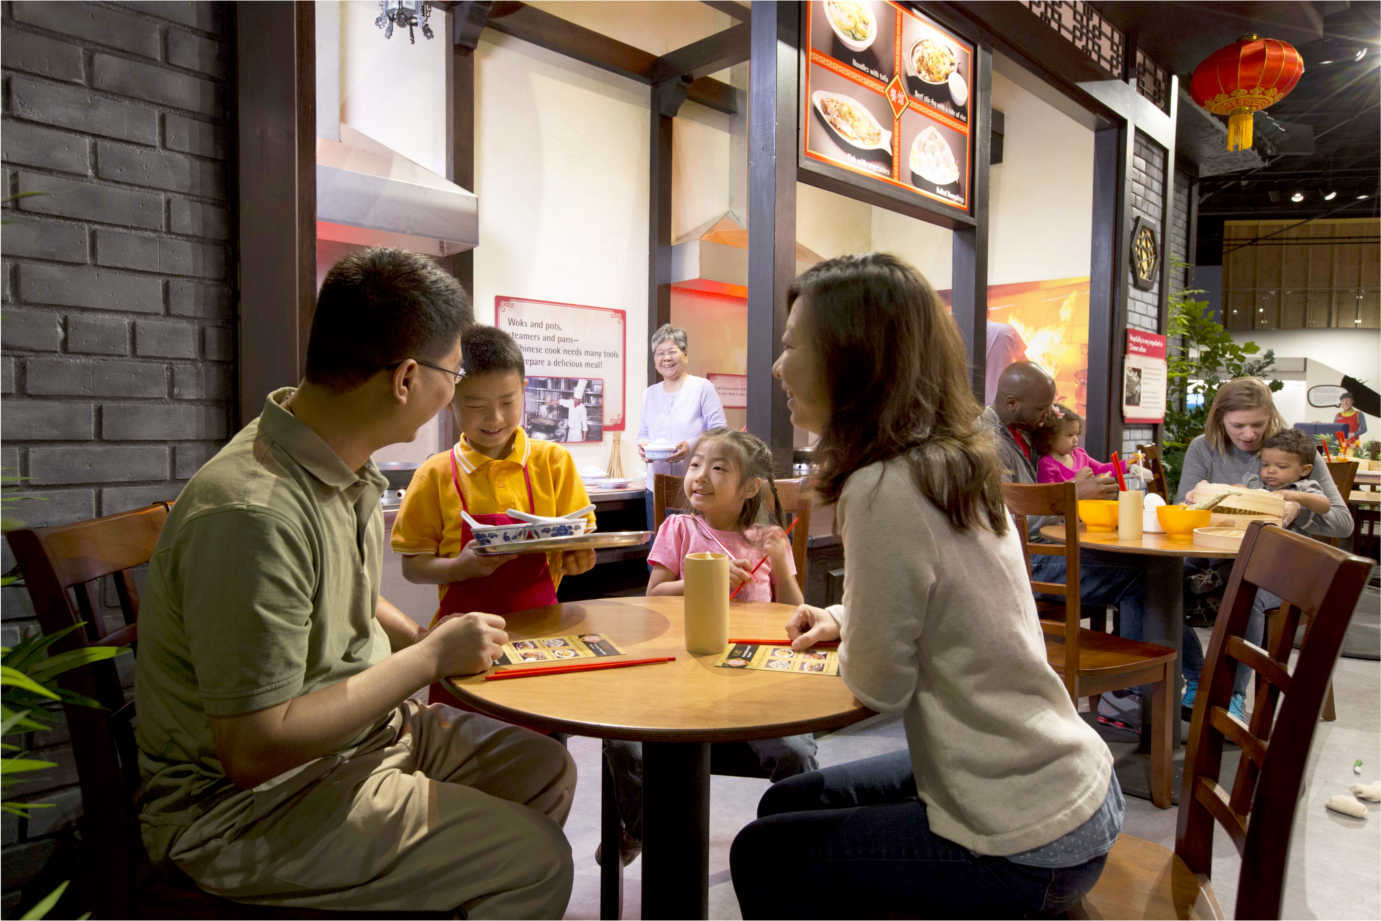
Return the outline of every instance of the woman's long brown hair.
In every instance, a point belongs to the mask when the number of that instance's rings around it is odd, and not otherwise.
[[[940,509],[957,529],[984,526],[998,534],[1005,533],[1009,522],[1000,487],[1000,467],[992,434],[980,419],[981,408],[971,389],[960,333],[928,282],[913,267],[888,254],[838,256],[811,268],[794,282],[788,294],[788,311],[801,299],[807,309],[801,331],[819,353],[830,399],[830,418],[813,452],[816,462],[815,487],[826,502],[837,501],[849,476],[861,467],[901,455],[907,459],[916,488]]]

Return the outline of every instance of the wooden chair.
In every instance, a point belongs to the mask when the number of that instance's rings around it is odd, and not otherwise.
[[[1151,725],[1144,728],[1151,736],[1151,797],[1156,806],[1169,809],[1172,804],[1174,695],[1172,689],[1176,651],[1168,647],[1136,641],[1080,627],[1079,533],[1075,484],[1068,482],[1056,484],[1003,484],[1005,503],[1014,516],[1031,577],[1033,554],[1063,556],[1067,565],[1065,583],[1031,582],[1034,593],[1062,596],[1064,617],[1059,621],[1042,619],[1049,663],[1062,678],[1073,702],[1087,696],[1096,713],[1097,696],[1114,690],[1151,685]],[[1065,541],[1062,545],[1031,542],[1027,529],[1028,516],[1056,516],[1064,517]]]
[[[140,840],[136,795],[140,784],[134,728],[135,704],[122,685],[113,659],[65,673],[57,679],[62,686],[99,702],[104,709],[64,706],[83,801],[83,873],[74,885],[97,918],[351,918],[375,916],[373,912],[335,912],[281,908],[233,902],[204,892],[182,873],[152,867]],[[86,624],[50,647],[50,656],[91,645],[136,647],[139,598],[132,571],[150,561],[171,504],[162,502],[141,509],[66,525],[6,532],[43,633],[53,633],[78,623]],[[102,622],[99,589],[106,577],[112,577],[123,622],[108,632]],[[411,917],[439,916],[404,912]]]
[[[1345,501],[1351,490],[1358,467],[1357,461],[1328,461],[1328,470]],[[1265,611],[1267,642],[1273,645],[1277,636],[1284,630],[1284,619],[1281,615],[1281,610],[1278,608]],[[1321,720],[1327,722],[1336,721],[1336,712],[1334,692],[1330,681],[1327,688],[1321,713]],[[1344,538],[1318,538],[1333,546],[1344,549]],[[1307,613],[1302,617],[1306,624],[1309,618]]]
[[[1072,916],[1092,918],[1179,918],[1224,916],[1210,883],[1215,820],[1224,827],[1242,858],[1235,908],[1237,918],[1279,918],[1292,827],[1323,696],[1354,609],[1372,566],[1369,561],[1261,521],[1248,528],[1216,621],[1191,721],[1174,851],[1128,835],[1119,836],[1097,884]],[[1287,629],[1264,650],[1243,640],[1252,602],[1258,586],[1286,598],[1283,616]],[[1228,713],[1236,661],[1253,669],[1256,675],[1255,700],[1248,725]],[[1224,745],[1228,742],[1241,748],[1241,758],[1230,792],[1218,784]],[[1289,668],[1291,641],[1303,611],[1312,617],[1293,670]]]
[[[1152,471],[1153,482],[1147,485],[1147,491],[1157,493],[1168,503],[1172,502],[1173,498],[1169,493],[1163,460],[1161,446],[1155,443],[1136,446],[1138,451],[1142,454],[1145,466]]]
[[[807,560],[811,507],[810,493],[802,478],[773,480],[776,490],[781,501],[783,516],[789,525],[793,519],[798,522],[791,534],[792,550],[798,583],[804,596],[807,583]],[[659,528],[670,510],[686,511],[683,478],[662,474],[655,474],[653,487],[654,503],[654,526]],[[768,495],[770,505],[770,491]]]

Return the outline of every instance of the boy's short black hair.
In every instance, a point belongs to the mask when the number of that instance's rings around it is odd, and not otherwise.
[[[1317,453],[1316,442],[1314,438],[1296,429],[1290,428],[1281,431],[1267,438],[1263,443],[1262,450],[1270,449],[1282,451],[1296,455],[1302,465],[1314,465]]]
[[[474,325],[462,337],[462,366],[467,376],[504,371],[516,371],[520,377],[525,377],[525,361],[520,347],[512,336],[494,326]]]
[[[342,393],[354,389],[381,370],[408,358],[437,361],[443,358],[474,319],[469,299],[458,281],[425,256],[397,249],[369,248],[347,255],[329,270],[319,292],[307,349],[305,376],[308,381]]]

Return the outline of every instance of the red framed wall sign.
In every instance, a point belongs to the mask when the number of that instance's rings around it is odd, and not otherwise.
[[[522,348],[528,378],[597,379],[602,381],[602,431],[621,431],[625,430],[626,356],[626,310],[502,296],[495,297],[495,325],[514,337]]]
[[[1123,385],[1122,408],[1124,421],[1128,423],[1157,424],[1164,422],[1167,387],[1167,336],[1128,328]]]
[[[720,372],[709,372],[705,375],[719,395],[723,409],[747,409],[747,374]]]

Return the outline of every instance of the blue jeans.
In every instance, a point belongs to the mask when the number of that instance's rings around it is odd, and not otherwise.
[[[1074,867],[1053,869],[1024,866],[1000,857],[978,855],[930,831],[925,805],[917,797],[908,751],[904,750],[793,777],[772,786],[760,801],[757,819],[739,832],[731,847],[731,875],[744,918],[941,917],[1022,917],[1063,914],[1095,884],[1106,858],[1102,856]]]
[[[1080,596],[1082,605],[1111,605],[1119,608],[1119,636],[1135,640],[1142,640],[1144,600],[1143,569],[1134,556],[1089,550],[1080,550]],[[1032,581],[1064,582],[1066,566],[1063,556],[1032,556]]]
[[[1244,636],[1248,642],[1264,647],[1265,611],[1280,606],[1282,598],[1262,589],[1258,589],[1250,613]],[[1197,683],[1201,679],[1204,663],[1204,653],[1197,634],[1186,621],[1183,635],[1182,672],[1186,680]],[[1247,666],[1234,662],[1236,669],[1234,677],[1234,694],[1245,694],[1253,671]]]

